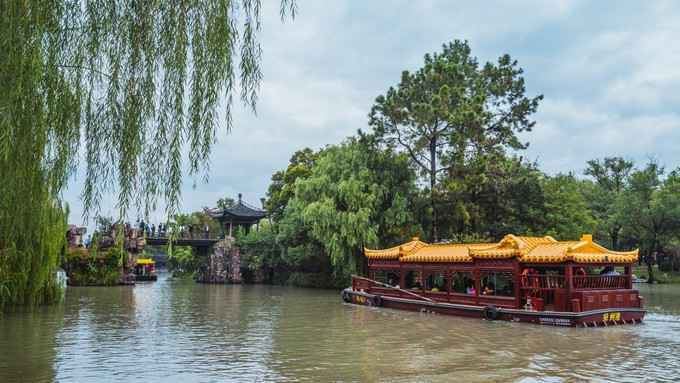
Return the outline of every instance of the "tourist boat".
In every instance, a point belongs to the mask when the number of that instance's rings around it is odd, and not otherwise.
[[[383,250],[363,250],[368,261],[369,277],[353,276],[351,287],[342,291],[342,298],[347,303],[424,312],[549,325],[590,327],[640,323],[644,317],[643,300],[638,291],[632,288],[632,264],[638,260],[638,250],[626,252],[611,251],[593,241],[592,235],[584,235],[577,241],[558,241],[551,237],[524,237],[509,234],[497,243],[455,244],[427,244],[416,238],[406,244]]]
[[[157,281],[157,276],[155,270],[155,261],[150,258],[137,258],[134,269],[135,273],[135,281]]]

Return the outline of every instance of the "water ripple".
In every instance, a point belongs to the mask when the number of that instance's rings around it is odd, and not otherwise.
[[[264,286],[200,285],[161,278],[158,282],[130,287],[69,289],[65,305],[7,314],[0,320],[0,381],[121,382],[135,379],[149,382],[286,381],[392,381],[399,382],[500,381],[541,382],[584,381],[673,381],[680,373],[680,361],[675,354],[680,348],[680,308],[676,299],[680,294],[680,287],[642,290],[652,311],[644,325],[581,329],[544,327],[517,323],[497,322],[354,306],[341,303],[337,292]]]

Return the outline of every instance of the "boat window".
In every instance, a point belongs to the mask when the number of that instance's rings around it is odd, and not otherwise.
[[[452,275],[451,292],[459,293],[464,294],[476,295],[475,286],[473,275],[471,272],[454,272]]]
[[[405,275],[405,288],[408,289],[420,290],[422,287],[422,276],[421,271],[417,270],[409,270]]]
[[[373,270],[373,279],[376,281],[394,286],[399,284],[399,271],[383,270]]]
[[[503,272],[481,271],[481,295],[506,296],[514,296],[514,285],[512,272]]]
[[[443,272],[435,272],[430,274],[429,274],[426,280],[425,289],[429,291],[436,292],[447,292],[447,278]]]

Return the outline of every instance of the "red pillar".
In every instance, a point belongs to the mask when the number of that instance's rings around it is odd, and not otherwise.
[[[567,292],[566,297],[567,295],[566,303],[567,301],[567,305],[569,305],[571,301],[572,297],[573,281],[573,264],[569,263],[565,265],[565,285]],[[567,310],[569,310],[569,307],[567,307]]]
[[[632,267],[630,264],[626,264],[624,268],[624,272],[627,278],[627,287],[628,289],[632,289]]]

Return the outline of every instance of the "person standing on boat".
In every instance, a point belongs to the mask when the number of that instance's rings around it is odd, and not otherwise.
[[[469,295],[476,295],[476,290],[472,281],[468,281],[466,289],[466,293]]]

